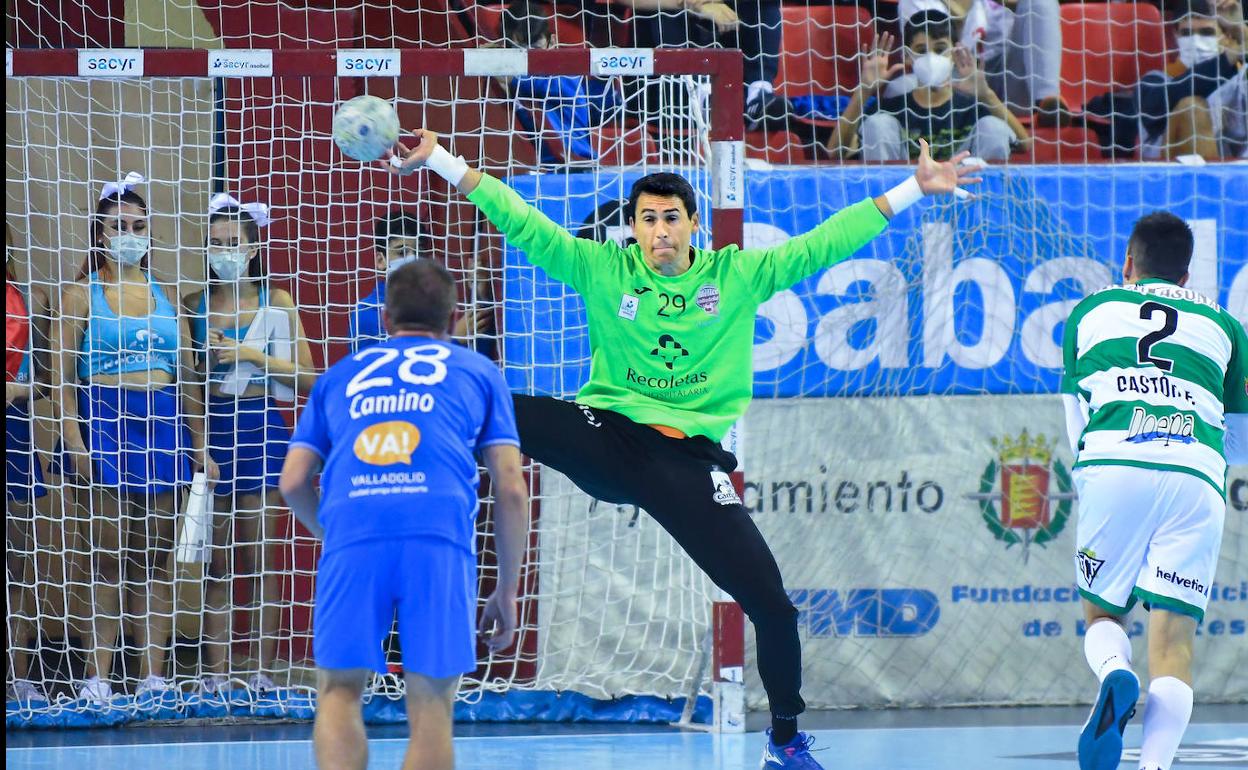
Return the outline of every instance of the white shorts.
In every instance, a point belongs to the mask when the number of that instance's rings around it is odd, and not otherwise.
[[[1189,474],[1115,465],[1096,465],[1075,469],[1074,478],[1079,500],[1076,565],[1077,585],[1083,598],[1118,615],[1124,614],[1140,599],[1147,608],[1157,607],[1203,619],[1216,569],[1225,516],[1225,501],[1209,483]]]

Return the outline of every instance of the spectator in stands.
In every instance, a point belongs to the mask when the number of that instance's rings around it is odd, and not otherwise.
[[[611,81],[574,75],[550,76],[523,75],[511,77],[495,77],[496,81],[507,93],[516,110],[516,117],[527,133],[537,137],[537,148],[542,164],[563,165],[575,159],[595,160],[598,156],[591,141],[592,132],[611,118],[620,106],[620,99]],[[501,29],[504,45],[527,50],[548,48],[551,44],[549,19],[535,12],[527,0],[513,0],[502,13]]]
[[[827,142],[827,135],[814,130],[809,124],[796,119],[792,106],[782,97],[774,93],[773,82],[777,78],[782,42],[782,5],[780,0],[733,0],[726,2],[711,0],[622,0],[632,11],[633,43],[640,47],[715,47],[740,48],[745,58],[746,130],[792,131],[805,143]],[[674,95],[666,95],[664,103],[672,101]]]
[[[8,699],[27,702],[46,698],[29,678],[30,653],[34,650],[38,637],[36,622],[38,611],[35,587],[34,500],[46,495],[41,464],[33,445],[30,406],[38,395],[38,384],[46,370],[49,319],[47,292],[16,277],[11,229],[6,221],[6,472],[5,476],[8,625],[7,634],[10,656]]]
[[[216,513],[204,603],[205,674],[200,684],[208,695],[229,688],[228,673],[239,670],[229,662],[234,577],[244,577],[251,586],[252,603],[259,605],[259,635],[251,634],[259,669],[247,679],[253,693],[275,689],[269,674],[275,661],[280,617],[281,577],[277,572],[283,502],[277,486],[291,433],[282,416],[279,401],[293,403],[295,395],[309,392],[317,377],[310,347],[290,293],[270,285],[265,272],[261,230],[270,222],[266,205],[258,203],[243,204],[224,192],[210,200],[206,246],[208,287],[185,297],[184,308],[191,320],[191,332],[208,385],[208,450],[221,476],[213,491]]]
[[[62,465],[88,489],[90,521],[86,523],[95,605],[85,636],[90,649],[80,698],[103,703],[113,696],[110,679],[123,611],[135,620],[133,632],[142,658],[137,696],[158,696],[172,686],[163,675],[173,621],[171,574],[177,488],[191,480],[192,460],[212,481],[218,472],[206,448],[202,394],[194,363],[189,326],[179,314],[175,287],[159,285],[147,270],[151,243],[147,202],[132,188],[145,180],[133,171],[123,182],[105,185],[91,222],[90,251],[78,281],[64,286],[57,307],[53,383],[58,393],[64,454]]]
[[[1062,50],[1060,0],[914,0],[901,0],[898,9],[900,18],[907,19],[922,11],[935,11],[951,15],[956,29],[961,29],[960,44],[977,55],[989,86],[1014,115],[1027,115],[1035,111],[1040,124],[1051,125],[1069,122],[1069,112],[1060,95],[1060,77]],[[913,77],[904,77],[891,84],[886,96],[900,95],[915,85]]]
[[[1142,134],[1142,157],[1146,159],[1170,159],[1188,155],[1198,155],[1207,160],[1244,155],[1248,150],[1248,138],[1245,134],[1245,104],[1248,100],[1248,86],[1245,79],[1245,56],[1248,51],[1248,33],[1240,0],[1221,0],[1214,9],[1208,0],[1190,0],[1172,24],[1178,51],[1165,69],[1144,74],[1137,88]]]
[[[349,321],[350,350],[357,351],[387,338],[383,329],[381,315],[385,300],[385,276],[417,258],[421,247],[419,222],[413,214],[400,210],[395,210],[386,216],[377,219],[374,228],[374,247],[375,269],[380,277],[373,291],[361,300],[351,313]],[[474,259],[468,267],[476,284],[472,292],[467,292],[467,311],[458,315],[453,328],[453,338],[462,343],[475,343],[475,349],[487,357],[496,358],[496,340],[494,336],[494,317],[489,305],[492,289],[484,270],[478,268]]]
[[[844,155],[857,152],[861,143],[861,158],[870,161],[915,160],[919,155],[919,138],[928,140],[933,158],[946,159],[965,149],[983,160],[1005,161],[1013,149],[1025,149],[1030,135],[993,92],[969,51],[954,45],[950,16],[940,11],[922,11],[910,19],[905,26],[906,62],[917,80],[917,87],[901,96],[877,97],[888,76],[898,69],[887,65],[891,36],[876,39],[874,49],[864,54],[859,86],[837,124],[838,141]],[[861,115],[865,114],[859,133],[855,133]]]

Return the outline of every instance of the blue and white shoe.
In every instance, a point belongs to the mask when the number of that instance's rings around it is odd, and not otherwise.
[[[1110,673],[1101,684],[1097,700],[1081,733],[1078,745],[1078,755],[1080,770],[1114,770],[1119,767],[1123,748],[1123,736],[1127,723],[1134,714],[1140,691],[1139,678],[1130,670],[1120,669]]]
[[[815,741],[814,737],[799,731],[793,741],[783,746],[778,746],[771,742],[772,730],[767,729],[767,739],[760,763],[760,770],[777,770],[781,768],[788,770],[823,770],[822,766],[811,756],[810,750]]]

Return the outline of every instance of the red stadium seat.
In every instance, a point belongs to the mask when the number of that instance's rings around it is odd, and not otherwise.
[[[573,14],[564,9],[536,6],[535,11],[547,14],[550,21],[552,44],[567,47],[580,47],[585,45],[586,37],[584,26],[585,18],[583,14]],[[476,34],[480,44],[496,44],[502,42],[501,23],[505,6],[476,3],[468,7],[467,11],[476,27]]]
[[[865,9],[853,6],[787,7],[783,8],[782,34],[783,41],[776,86],[784,96],[845,93],[853,89],[858,83],[858,54],[864,45],[870,45],[872,37],[871,18]]]
[[[555,16],[551,25],[553,39],[551,44],[563,47],[584,47],[586,43],[586,34],[585,25],[589,20],[587,15],[583,14],[568,15],[566,10],[555,9],[558,14]]]
[[[1086,163],[1107,161],[1102,155],[1100,146],[1094,133],[1082,127],[1054,128],[1033,128],[1029,129],[1033,139],[1031,155],[1013,155],[1011,161],[1017,163]]]
[[[1090,4],[1067,4],[1061,6],[1063,45],[1061,94],[1072,107],[1082,106],[1090,99],[1111,90],[1128,87],[1137,82],[1142,74],[1163,67],[1165,62],[1164,28],[1160,13],[1155,6],[1143,3],[1111,2]]]
[[[476,36],[481,43],[496,43],[501,42],[501,23],[504,6],[496,5],[473,4],[469,10],[476,25]]]

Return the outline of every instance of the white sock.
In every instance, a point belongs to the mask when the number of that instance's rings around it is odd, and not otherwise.
[[[1084,653],[1089,666],[1100,681],[1104,681],[1107,675],[1113,671],[1122,669],[1131,670],[1131,659],[1132,655],[1130,641],[1125,631],[1116,621],[1103,620],[1094,623],[1088,627],[1084,639]]]
[[[1143,735],[1139,769],[1144,770],[1169,770],[1191,716],[1193,701],[1193,689],[1188,685],[1175,677],[1163,677],[1150,681],[1143,719]]]
[[[756,100],[756,98],[760,98],[763,93],[773,93],[773,85],[767,81],[755,81],[747,85],[747,94],[746,103]]]

